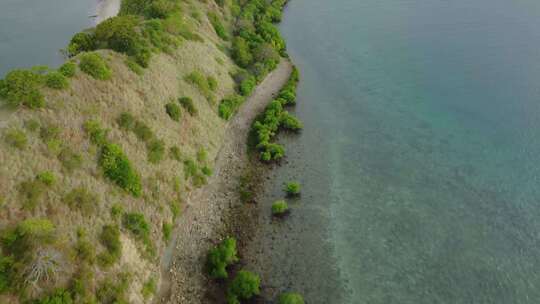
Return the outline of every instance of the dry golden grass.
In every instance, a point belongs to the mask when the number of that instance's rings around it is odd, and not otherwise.
[[[96,241],[103,225],[113,222],[110,212],[112,204],[120,203],[126,211],[143,213],[151,225],[151,238],[155,243],[157,250],[156,258],[149,260],[142,257],[139,243],[127,233],[122,234],[124,254],[119,263],[105,271],[94,265],[97,281],[126,267],[134,273],[130,296],[131,303],[142,303],[141,286],[151,275],[156,276],[159,272],[159,257],[165,244],[162,240],[162,222],[173,220],[169,205],[172,200],[181,199],[194,187],[189,181],[185,181],[183,164],[171,158],[168,153],[170,147],[177,145],[183,154],[195,160],[197,151],[202,148],[206,149],[211,166],[224,139],[225,122],[217,116],[217,105],[210,105],[198,89],[184,80],[185,76],[195,70],[217,79],[216,101],[232,93],[235,85],[229,73],[236,68],[232,62],[218,47],[223,41],[216,36],[212,27],[206,18],[206,10],[217,8],[211,0],[208,4],[193,2],[189,5],[201,12],[201,22],[186,14],[186,22],[197,28],[198,34],[204,37],[205,42],[184,41],[172,55],[162,54],[152,56],[150,67],[140,76],[131,71],[126,65],[124,55],[108,51],[99,51],[106,59],[113,72],[112,79],[107,81],[96,80],[79,71],[72,80],[69,88],[63,91],[44,89],[47,105],[44,109],[37,110],[21,109],[9,115],[0,125],[0,135],[12,128],[23,130],[28,138],[28,146],[22,150],[0,143],[0,230],[29,217],[47,217],[57,226],[59,235],[69,250],[75,244],[77,227],[84,227],[88,232],[88,239],[94,244],[98,253],[105,249]],[[109,132],[110,141],[119,144],[142,178],[143,194],[140,198],[134,198],[105,178],[97,163],[98,148],[90,142],[83,129],[83,123],[90,119],[98,120]],[[23,127],[28,119],[38,120],[42,125],[51,121],[60,128],[60,143],[82,155],[82,166],[69,173],[39,136],[39,131],[33,132]],[[115,121],[121,112],[128,112],[149,126],[157,137],[165,142],[167,154],[158,165],[147,162],[146,147],[133,133],[120,130]],[[30,211],[22,208],[23,199],[17,190],[21,182],[33,178],[41,171],[51,171],[56,177],[56,183],[42,196],[34,210]],[[85,215],[79,210],[69,208],[63,201],[65,194],[77,187],[84,187],[97,197],[95,213]],[[199,114],[193,117],[184,111],[179,123],[169,119],[164,108],[165,103],[183,96],[192,97]],[[182,182],[179,195],[174,188],[174,179],[179,176]],[[14,300],[8,296],[0,297],[0,302]]]

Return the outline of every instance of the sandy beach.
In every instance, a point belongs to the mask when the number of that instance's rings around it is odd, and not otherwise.
[[[97,0],[97,5],[95,17],[95,23],[98,24],[105,20],[109,18],[117,15],[120,9],[121,0]]]
[[[234,207],[239,204],[238,189],[238,179],[249,163],[247,149],[247,138],[251,123],[255,118],[273,98],[287,81],[292,70],[292,64],[287,60],[283,60],[276,69],[259,85],[250,98],[246,101],[237,114],[229,123],[226,133],[226,140],[217,157],[215,165],[215,173],[209,180],[208,185],[192,192],[186,203],[187,207],[180,219],[175,232],[175,238],[167,249],[163,258],[163,279],[160,296],[158,303],[208,303],[207,293],[214,285],[205,274],[204,263],[207,252],[211,246],[219,241],[226,230],[229,223],[227,216]]]

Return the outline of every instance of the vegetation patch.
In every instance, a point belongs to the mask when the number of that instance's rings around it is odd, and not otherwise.
[[[137,197],[141,196],[142,188],[139,175],[133,168],[129,160],[125,155],[120,147],[115,144],[108,143],[102,146],[99,164],[102,168],[105,175],[107,177],[120,187],[133,195],[133,196]]]
[[[208,253],[207,258],[207,266],[209,274],[212,278],[219,279],[224,279],[228,277],[228,274],[226,268],[234,263],[238,262],[237,250],[236,241],[234,238],[227,238],[215,247],[211,249]]]
[[[98,204],[98,200],[96,195],[90,192],[84,187],[78,187],[69,192],[64,198],[63,201],[72,209],[77,209],[86,214],[91,214],[95,212]]]
[[[218,15],[212,12],[211,11],[208,15],[209,20],[211,23],[216,33],[220,38],[224,40],[228,40],[229,38],[227,32]]]
[[[15,107],[22,105],[32,109],[44,107],[45,101],[40,89],[43,84],[43,75],[33,70],[13,70],[6,75],[4,79],[0,80],[0,98],[5,99],[8,105]]]
[[[63,147],[58,155],[58,158],[64,168],[69,172],[71,172],[81,167],[82,163],[82,156],[68,147]]]
[[[69,61],[65,63],[57,70],[64,76],[70,78],[75,76],[76,72],[77,66],[74,62],[70,61]]]
[[[26,148],[28,144],[28,140],[26,134],[22,131],[18,129],[9,129],[4,135],[4,140],[7,144],[20,150],[22,150]]]
[[[216,84],[212,84],[212,83],[207,76],[206,78],[201,72],[197,71],[194,71],[188,75],[184,78],[187,82],[197,87],[201,93],[209,102],[213,103],[214,97],[212,87],[213,87],[217,86],[217,82]]]
[[[104,225],[99,237],[101,244],[105,247],[105,251],[98,256],[98,260],[101,265],[106,267],[112,265],[117,262],[120,258],[122,253],[122,248],[120,238],[120,231],[116,225]]]
[[[238,95],[234,95],[229,97],[222,100],[219,106],[218,112],[220,117],[226,120],[229,120],[236,112],[245,99],[242,96]]]
[[[67,78],[60,72],[55,71],[48,73],[45,77],[45,83],[47,87],[60,90],[60,89],[64,89],[68,87],[69,86],[69,82]]]
[[[292,197],[300,195],[301,187],[299,183],[297,182],[289,182],[285,184],[284,191],[285,191],[287,195]]]
[[[182,107],[192,116],[196,116],[198,112],[195,106],[194,105],[193,100],[189,97],[182,97],[178,99],[178,100]]]
[[[180,119],[181,114],[181,110],[180,106],[175,103],[170,102],[165,105],[166,114],[167,113],[171,119],[175,121],[179,121]]]
[[[278,200],[272,204],[271,210],[273,215],[278,217],[286,215],[289,211],[289,208],[287,202],[284,200]]]
[[[290,292],[286,292],[288,293],[284,293],[279,296],[278,304],[303,304],[305,303],[303,297],[298,293]]]
[[[239,304],[243,300],[248,300],[260,294],[260,277],[254,273],[244,270],[240,270],[230,285],[227,292],[227,304]]]
[[[112,72],[103,58],[97,53],[85,53],[80,56],[80,61],[79,66],[82,71],[96,79],[101,80],[107,80],[111,78]]]

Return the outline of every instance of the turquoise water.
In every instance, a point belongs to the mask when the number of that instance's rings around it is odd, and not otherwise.
[[[26,68],[38,65],[44,65],[55,66],[61,64],[63,60],[60,49],[65,47],[73,35],[82,29],[93,26],[93,20],[88,17],[95,14],[97,0],[0,0],[0,78],[13,68]]]
[[[299,138],[283,138],[288,150],[288,163],[276,170],[276,177],[268,182],[264,205],[281,196],[281,182],[299,178],[304,185],[303,197],[293,205],[291,217],[284,222],[272,223],[262,231],[266,239],[260,249],[269,264],[261,266],[266,295],[273,296],[281,291],[294,289],[306,294],[307,303],[540,303],[540,2],[531,0],[444,0],[292,0],[288,7],[281,27],[288,43],[289,52],[302,73],[297,112],[307,127]]]

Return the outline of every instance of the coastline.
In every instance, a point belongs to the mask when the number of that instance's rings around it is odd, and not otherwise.
[[[100,23],[109,18],[116,16],[120,10],[121,0],[97,0],[97,3],[95,16],[94,21],[96,25]]]
[[[288,59],[282,59],[281,63],[257,87],[254,92],[246,101],[228,125],[225,136],[227,139],[217,155],[215,165],[215,173],[209,180],[208,185],[191,193],[186,201],[185,213],[180,217],[175,233],[175,237],[166,250],[162,260],[162,279],[159,296],[155,298],[158,303],[207,303],[211,301],[217,303],[223,302],[217,284],[208,278],[204,269],[206,254],[210,247],[232,232],[245,234],[249,232],[238,228],[228,216],[234,216],[235,207],[240,206],[247,209],[245,204],[240,203],[238,191],[238,180],[244,171],[249,168],[250,164],[247,148],[247,139],[251,123],[280,90],[287,81],[292,70],[292,65]]]

